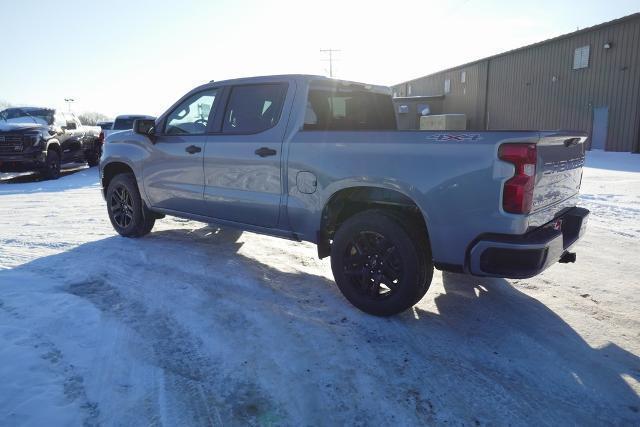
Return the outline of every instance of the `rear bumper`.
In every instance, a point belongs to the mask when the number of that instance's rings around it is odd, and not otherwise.
[[[16,154],[8,155],[4,154],[0,155],[0,172],[26,172],[38,169],[44,166],[46,158],[46,151],[35,151],[35,152]]]
[[[537,275],[553,264],[559,261],[563,254],[583,236],[585,231],[589,213],[587,209],[575,207],[547,224],[521,236],[505,235],[483,235],[472,246],[468,254],[468,266],[471,274],[479,276],[485,276],[511,278],[527,278]]]

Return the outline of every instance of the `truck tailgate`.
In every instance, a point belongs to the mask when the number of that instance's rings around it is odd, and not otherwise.
[[[572,198],[578,194],[581,182],[584,159],[584,143],[586,139],[586,134],[579,132],[543,132],[537,146],[536,184],[534,188],[532,212],[533,213],[558,205],[558,211],[566,207],[562,202]]]

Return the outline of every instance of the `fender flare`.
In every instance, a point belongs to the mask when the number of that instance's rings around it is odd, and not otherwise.
[[[332,222],[337,218],[331,218],[328,211],[329,207],[346,191],[352,190],[356,191],[371,192],[373,196],[390,195],[389,199],[374,197],[373,202],[393,205],[398,203],[402,205],[415,207],[428,236],[429,234],[429,222],[427,213],[421,207],[417,201],[417,197],[399,186],[392,187],[381,183],[354,182],[347,185],[341,185],[333,190],[323,202],[319,220],[317,233],[318,257],[322,258],[329,255],[330,246],[329,243],[329,236],[326,229],[327,222]]]
[[[381,182],[370,182],[359,180],[351,180],[337,183],[325,189],[325,195],[322,199],[322,207],[319,212],[316,222],[319,226],[322,224],[323,214],[326,208],[337,194],[344,190],[359,188],[367,188],[391,191],[401,195],[417,206],[421,214],[428,229],[431,222],[429,214],[419,202],[421,196],[415,192],[413,187],[408,185],[398,185],[398,183],[391,185]]]
[[[60,149],[61,151],[61,145],[59,141],[60,140],[54,139],[53,138],[46,141],[45,151],[48,151],[52,145],[58,146],[57,147],[59,155],[60,153],[61,155]]]

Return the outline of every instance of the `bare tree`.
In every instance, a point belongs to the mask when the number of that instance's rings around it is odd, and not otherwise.
[[[77,116],[83,124],[92,126],[96,124],[101,121],[105,121],[109,120],[109,117],[101,113],[95,112],[85,112]]]

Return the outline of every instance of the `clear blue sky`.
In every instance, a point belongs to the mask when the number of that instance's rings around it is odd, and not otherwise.
[[[328,64],[323,61],[319,49],[331,47],[341,50],[334,68],[336,77],[389,85],[432,72],[640,11],[639,0],[581,1],[538,0],[529,2],[489,0],[413,1],[367,1],[331,0],[309,2],[299,1],[224,1],[203,0],[159,1],[68,1],[0,0],[0,100],[24,104],[64,106],[64,97],[75,97],[74,111],[96,111],[111,115],[123,113],[159,114],[189,89],[207,81],[243,76],[288,73],[328,74]]]

